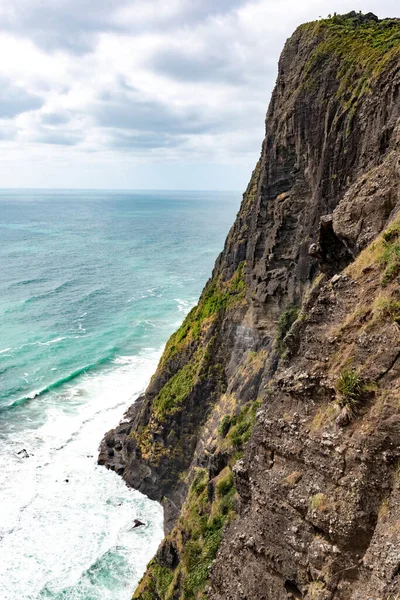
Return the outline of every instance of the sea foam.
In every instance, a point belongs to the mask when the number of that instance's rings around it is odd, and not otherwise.
[[[120,477],[96,464],[99,435],[115,424],[133,400],[144,388],[157,363],[160,352],[149,351],[141,355],[120,357],[102,371],[83,375],[63,389],[62,403],[56,391],[47,400],[46,420],[41,427],[14,431],[12,438],[0,439],[0,542],[0,585],[2,600],[31,600],[42,599],[77,600],[128,600],[146,565],[154,553],[162,536],[162,512],[160,506],[134,491],[127,488]],[[146,529],[132,530],[133,519],[139,517],[147,523]],[[119,581],[113,576],[122,568],[125,574]]]

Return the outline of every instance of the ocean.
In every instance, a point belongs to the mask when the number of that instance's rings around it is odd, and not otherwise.
[[[198,299],[240,204],[240,193],[230,192],[0,190],[0,600],[128,600],[162,538],[162,508],[138,492],[127,488],[120,477],[96,464],[98,446],[104,433],[119,422],[127,408],[146,386],[168,338]],[[132,530],[134,518],[142,519],[147,526]]]

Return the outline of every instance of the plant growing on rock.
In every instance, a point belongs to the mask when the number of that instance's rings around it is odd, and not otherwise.
[[[383,242],[383,253],[381,259],[382,264],[385,268],[382,278],[382,285],[385,286],[397,275],[400,270],[400,242],[399,238],[400,232],[400,223],[396,222],[385,231],[382,236]]]
[[[285,345],[284,341],[286,336],[294,323],[297,319],[299,314],[300,308],[292,304],[287,307],[282,313],[279,319],[278,324],[277,340],[278,350],[282,353],[285,349]]]
[[[374,321],[386,320],[390,320],[394,323],[399,324],[400,320],[400,301],[396,300],[396,299],[389,296],[379,295],[375,301],[373,306],[374,314]]]
[[[227,438],[230,443],[237,449],[242,449],[244,445],[248,440],[250,438],[255,421],[256,413],[260,406],[260,402],[256,400],[256,401],[246,404],[239,414],[231,418],[231,424]]]
[[[321,493],[318,493],[311,497],[311,507],[313,510],[322,511],[326,509],[327,505],[327,498],[325,494]]]
[[[236,515],[234,508],[235,487],[231,468],[227,466],[213,481],[216,493],[213,499],[209,499],[208,490],[209,478],[206,469],[199,469],[196,473],[191,485],[188,496],[184,505],[181,517],[168,538],[169,542],[179,550],[179,561],[176,566],[167,566],[159,564],[157,557],[149,564],[146,574],[143,578],[134,596],[137,600],[150,600],[156,598],[160,600],[172,600],[176,598],[188,600],[196,600],[202,597],[203,591],[209,580],[209,570],[215,558],[220,545],[225,527],[230,524]],[[181,540],[185,540],[184,546]]]
[[[355,416],[365,393],[365,385],[358,372],[354,369],[345,369],[340,374],[335,384],[336,400],[342,410],[341,416],[344,422],[345,419],[350,420]]]
[[[231,426],[231,418],[229,415],[225,415],[221,421],[219,426],[218,428],[218,432],[221,437],[226,437],[227,433],[228,433]]]

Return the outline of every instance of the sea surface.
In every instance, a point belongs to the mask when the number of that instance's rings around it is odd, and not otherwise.
[[[96,465],[98,446],[104,433],[119,422],[124,412],[146,386],[168,338],[196,302],[239,207],[240,194],[232,192],[102,192],[96,191],[2,190],[0,194],[0,600],[128,600],[162,537],[162,512],[159,505],[127,487],[116,474]],[[144,521],[147,527],[131,529],[135,517]]]

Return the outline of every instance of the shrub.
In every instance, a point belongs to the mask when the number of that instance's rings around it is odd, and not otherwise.
[[[163,387],[154,401],[154,411],[159,420],[163,420],[167,415],[171,415],[179,409],[182,403],[192,390],[194,386],[196,375],[196,369],[197,365],[192,362],[187,364],[170,379]]]
[[[219,480],[216,486],[217,492],[219,496],[225,496],[233,487],[233,476],[232,471],[228,471],[230,472],[223,478]]]
[[[227,433],[228,433],[231,426],[231,417],[227,414],[221,421],[218,430],[219,435],[223,437],[226,437]]]
[[[346,408],[353,414],[355,413],[362,399],[365,389],[364,384],[360,376],[355,369],[346,369],[341,372],[336,382],[335,388],[338,403],[342,408]]]
[[[235,448],[241,449],[250,437],[254,425],[256,412],[260,405],[260,401],[254,401],[246,405],[239,414],[233,417],[231,421],[231,426],[227,438]]]
[[[207,485],[207,475],[206,471],[199,469],[196,474],[192,482],[191,487],[191,493],[195,495],[196,496],[198,496],[206,489]]]
[[[154,564],[154,575],[156,583],[156,588],[158,595],[162,598],[166,596],[169,587],[173,579],[173,574],[171,570],[165,567],[161,567],[159,564]]]

